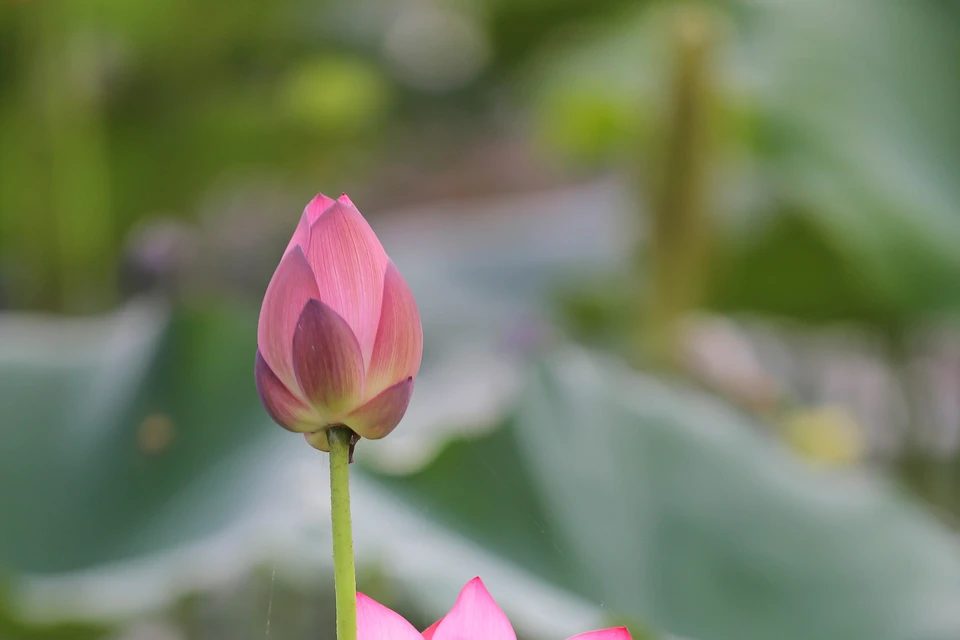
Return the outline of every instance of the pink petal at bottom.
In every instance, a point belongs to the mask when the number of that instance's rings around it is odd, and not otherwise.
[[[567,640],[632,640],[630,633],[625,627],[613,628],[583,633],[570,638]]]
[[[399,423],[406,411],[413,391],[414,383],[413,377],[400,382],[386,389],[357,409],[350,413],[345,422],[355,432],[363,438],[372,440],[382,438],[389,434]]]
[[[432,636],[432,640],[516,640],[516,635],[507,618],[496,603],[479,578],[474,578],[463,588],[454,607],[440,622]]]
[[[439,625],[442,621],[442,618],[426,629],[422,634],[424,640],[432,640],[434,634]]]
[[[400,615],[363,594],[357,593],[357,640],[422,640],[423,636],[408,622]]]
[[[293,395],[271,369],[258,349],[256,354],[255,371],[255,379],[257,390],[264,408],[274,421],[285,429],[295,432],[303,432],[315,428],[319,418],[313,410]]]

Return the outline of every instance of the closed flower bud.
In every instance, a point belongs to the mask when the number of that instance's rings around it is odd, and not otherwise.
[[[363,438],[378,439],[387,435],[398,425],[409,403],[422,355],[422,329],[418,311],[411,291],[365,219],[345,194],[336,201],[319,193],[307,206],[265,293],[259,319],[255,378],[261,401],[272,418],[287,430],[302,433],[317,450],[329,451],[326,429],[342,424]]]

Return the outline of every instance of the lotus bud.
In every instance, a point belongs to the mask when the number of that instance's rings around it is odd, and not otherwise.
[[[407,409],[422,358],[422,327],[414,297],[399,271],[386,254],[375,233],[345,193],[337,201],[320,194],[308,204],[265,293],[259,318],[255,378],[260,398],[268,414],[284,429],[304,434],[308,442],[318,450],[329,451],[327,429],[345,425],[361,438],[380,439],[394,430]]]

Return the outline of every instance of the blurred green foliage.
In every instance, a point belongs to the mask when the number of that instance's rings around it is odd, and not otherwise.
[[[703,302],[725,311],[750,311],[816,321],[854,320],[887,325],[921,314],[957,311],[956,277],[960,270],[957,176],[960,171],[960,129],[954,116],[960,109],[960,94],[953,79],[960,17],[953,4],[883,2],[730,3],[727,11],[705,9],[700,12],[718,45],[709,67],[716,149],[712,150],[713,175],[708,206],[715,243],[712,283]],[[664,4],[651,9],[631,10],[584,28],[572,46],[561,40],[543,56],[536,103],[543,139],[580,161],[633,159],[648,189],[656,190],[655,173],[669,149],[653,144],[667,121],[663,95],[672,67],[670,35],[686,28],[679,13]]]
[[[5,143],[0,154],[2,246],[7,286],[20,305],[84,311],[115,303],[114,269],[123,239],[136,220],[159,215],[193,216],[200,199],[223,174],[247,169],[282,171],[293,178],[323,174],[331,183],[343,180],[357,154],[350,149],[360,141],[367,147],[393,89],[374,65],[347,53],[319,29],[295,29],[298,13],[323,7],[290,2],[267,5],[252,2],[204,4],[153,2],[133,3],[90,1],[73,3],[12,3],[4,8],[5,73],[0,88],[0,127]]]
[[[108,634],[109,630],[106,626],[100,625],[74,623],[54,624],[43,624],[27,623],[20,620],[15,611],[11,611],[11,607],[7,603],[0,611],[0,637],[7,639],[26,640],[96,640],[104,637]],[[5,594],[0,597],[0,602],[6,603],[8,598]]]
[[[373,456],[357,470],[361,484],[465,548],[477,547],[549,593],[559,590],[646,635],[645,625],[708,640],[945,640],[959,636],[960,556],[952,531],[912,504],[883,478],[861,469],[811,469],[774,441],[775,429],[662,373],[676,356],[679,326],[696,309],[788,319],[807,326],[848,322],[880,332],[891,352],[904,349],[908,330],[934,318],[954,318],[960,305],[960,83],[960,12],[954,3],[931,0],[656,2],[549,0],[374,2],[283,0],[9,2],[0,7],[0,306],[75,314],[119,308],[115,315],[95,319],[0,315],[0,415],[3,421],[0,561],[12,595],[0,598],[0,638],[104,638],[121,626],[116,619],[78,625],[29,620],[14,604],[33,578],[86,587],[133,561],[148,601],[167,588],[177,603],[166,607],[189,638],[261,636],[264,575],[223,609],[145,562],[237,528],[254,508],[254,495],[278,502],[277,477],[295,467],[289,435],[269,424],[254,391],[255,303],[224,299],[225,272],[254,300],[264,284],[249,272],[274,241],[270,225],[209,213],[209,194],[229,192],[260,221],[292,223],[298,212],[235,188],[267,176],[297,194],[317,191],[445,193],[436,183],[496,168],[523,187],[539,186],[543,173],[568,183],[601,173],[615,175],[631,194],[625,202],[563,195],[552,224],[530,230],[521,219],[533,200],[513,204],[517,227],[463,226],[454,238],[413,217],[390,250],[416,290],[428,341],[413,416],[442,416],[446,423],[422,428],[420,446],[438,454],[404,474]],[[167,216],[194,222],[207,235],[191,245],[201,256],[166,298],[118,304],[130,233]],[[427,30],[398,38],[394,27],[410,14],[443,25],[453,14],[484,55],[457,84],[429,84],[431,68],[411,76],[409,65],[443,57]],[[374,559],[360,586],[430,622],[435,612],[418,610],[433,580],[475,570],[446,557],[440,569],[409,571],[398,588],[388,557]],[[303,637],[329,624],[327,593],[278,582],[276,637]],[[524,390],[482,415],[487,433],[461,435],[470,402],[445,383],[462,378],[471,392],[518,363]],[[957,462],[908,449],[899,462],[913,486],[939,491],[936,506],[957,513]],[[564,343],[570,337],[630,357],[638,334],[657,369],[640,375],[603,355]],[[528,315],[568,329],[568,337],[501,343]],[[616,207],[618,250],[588,238]],[[809,449],[811,433],[794,419],[786,434]],[[487,354],[498,368],[478,368],[465,346]],[[541,163],[526,176],[518,155]],[[211,605],[222,625],[201,623]],[[434,253],[410,240],[432,236]]]
[[[348,2],[287,0],[267,5],[251,1],[196,4],[185,2],[83,0],[71,3],[13,2],[0,7],[0,138],[0,283],[15,306],[81,312],[106,309],[117,301],[115,264],[127,233],[138,220],[160,216],[194,217],[203,195],[226,177],[251,173],[281,173],[288,182],[343,186],[371,172],[408,119],[431,118],[438,98],[398,84],[378,48],[383,32],[376,20],[357,30],[340,28],[345,21],[360,20]],[[478,13],[489,22],[501,73],[485,77],[486,89],[495,89],[542,39],[557,26],[610,10],[616,3],[497,3]]]

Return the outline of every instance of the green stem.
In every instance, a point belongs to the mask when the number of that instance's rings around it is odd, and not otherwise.
[[[663,126],[664,139],[653,177],[652,227],[651,231],[652,265],[643,254],[639,261],[640,269],[652,271],[651,297],[649,301],[647,331],[638,340],[658,366],[665,369],[678,369],[682,364],[680,326],[683,318],[701,303],[709,273],[710,209],[713,195],[709,192],[712,134],[712,58],[715,30],[712,14],[694,6],[678,13],[674,37],[674,64],[668,111]]]
[[[328,437],[330,445],[330,475],[332,528],[338,640],[357,640],[356,589],[349,488],[349,467],[353,436],[353,432],[345,427],[336,427],[328,430]]]

